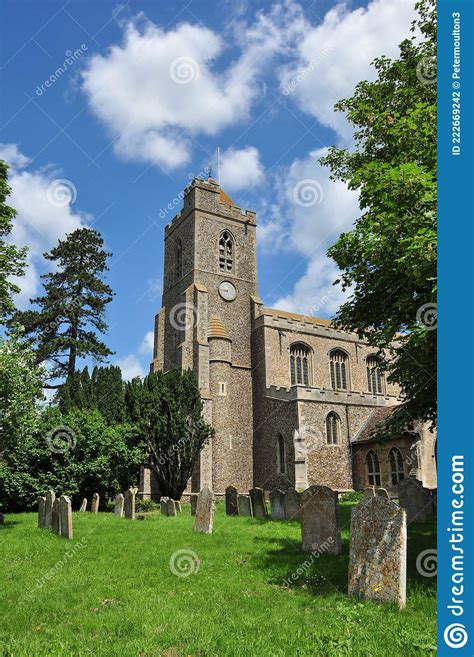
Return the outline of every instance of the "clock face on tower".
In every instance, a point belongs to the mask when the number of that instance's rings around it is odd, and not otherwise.
[[[219,293],[222,298],[227,301],[233,301],[236,297],[236,291],[235,287],[231,282],[227,281],[223,281],[219,286]]]

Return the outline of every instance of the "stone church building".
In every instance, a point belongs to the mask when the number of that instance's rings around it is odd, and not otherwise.
[[[153,371],[191,367],[199,382],[206,420],[216,429],[212,443],[203,449],[189,488],[197,492],[205,484],[221,495],[229,484],[244,492],[255,485],[266,489],[295,487],[299,490],[316,483],[342,491],[363,488],[371,483],[392,489],[402,477],[417,476],[427,487],[436,488],[435,437],[423,425],[379,443],[372,438],[372,431],[400,401],[398,388],[386,381],[374,349],[354,334],[339,331],[327,320],[266,308],[258,293],[256,213],[238,208],[214,180],[194,179],[184,192],[184,207],[165,228],[165,248],[162,308],[155,317]]]

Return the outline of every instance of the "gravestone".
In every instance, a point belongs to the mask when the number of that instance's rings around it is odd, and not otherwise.
[[[242,494],[238,494],[237,502],[238,504],[238,516],[252,516],[252,505],[251,500],[249,495]]]
[[[124,514],[124,494],[120,493],[116,495],[114,513],[115,517],[122,518]]]
[[[371,486],[364,488],[363,494],[364,492],[364,498],[368,498],[376,496],[375,495],[375,488],[374,486]]]
[[[124,496],[124,517],[127,519],[135,519],[135,502],[136,488],[129,488],[126,492]]]
[[[294,488],[290,488],[285,491],[283,501],[285,520],[300,520],[300,512],[301,504],[300,495]]]
[[[84,498],[81,504],[81,506],[79,510],[81,512],[85,512],[87,509],[87,498]]]
[[[199,494],[197,502],[196,517],[194,528],[194,531],[207,534],[211,534],[213,530],[213,523],[215,507],[215,497],[213,492],[206,485]]]
[[[238,495],[237,489],[233,486],[228,486],[225,491],[225,496],[226,514],[230,516],[234,516],[238,515],[238,505],[237,501]]]
[[[168,499],[166,503],[167,505],[167,515],[171,517],[173,517],[177,515],[175,501],[171,499]]]
[[[389,499],[389,496],[387,490],[384,488],[379,487],[375,489],[375,495],[381,497],[385,497],[383,498]]]
[[[196,511],[198,495],[193,493],[193,494],[190,495],[190,497],[191,515],[194,516],[196,515]]]
[[[54,491],[50,490],[46,492],[45,511],[45,522],[44,527],[51,530],[52,522],[52,511],[54,502],[56,498]]]
[[[179,500],[175,500],[175,505],[176,511],[177,513],[181,513],[182,510],[181,503]]]
[[[267,518],[267,511],[265,502],[265,498],[263,489],[257,487],[250,489],[249,493],[252,505],[253,516],[257,518]]]
[[[404,607],[406,602],[406,569],[407,547],[406,512],[392,501],[381,497],[374,496],[363,500],[352,510],[351,522],[348,589],[349,595],[380,601],[397,603],[400,607]]]
[[[5,518],[4,514],[0,512],[0,525],[3,525],[4,523]]]
[[[429,489],[424,488],[421,482],[413,478],[406,478],[398,483],[398,493],[400,506],[407,510],[407,523],[416,522],[424,522],[429,518],[433,511],[432,497]]]
[[[38,500],[38,528],[44,528],[45,526],[45,510],[46,498],[44,497],[39,497]]]
[[[284,492],[278,489],[270,491],[270,496],[271,518],[274,520],[285,520],[284,503]]]
[[[72,508],[71,501],[68,496],[61,496],[59,501],[60,519],[60,531],[62,536],[68,539],[73,539],[72,516]]]
[[[301,524],[303,552],[341,554],[341,536],[338,494],[327,487],[312,485],[301,494]]]
[[[61,527],[60,504],[60,500],[56,498],[53,504],[52,515],[52,531],[58,535],[61,535]]]
[[[168,514],[168,509],[167,504],[168,498],[164,497],[162,497],[160,501],[160,510],[162,515],[167,516]]]
[[[97,513],[99,508],[100,497],[98,493],[94,493],[92,499],[91,508],[91,512],[93,513]]]

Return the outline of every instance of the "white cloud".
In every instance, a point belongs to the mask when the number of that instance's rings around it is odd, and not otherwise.
[[[138,359],[133,353],[121,359],[117,360],[115,364],[119,366],[122,372],[122,376],[124,380],[130,380],[136,377],[144,377],[146,373],[144,369]]]
[[[398,44],[409,36],[410,25],[416,14],[412,0],[374,0],[366,6],[350,11],[345,3],[338,4],[327,12],[321,24],[313,28],[308,24],[297,46],[297,59],[280,70],[280,80],[283,93],[295,98],[302,110],[318,119],[321,123],[334,129],[346,143],[351,143],[352,131],[343,114],[334,112],[333,107],[335,102],[352,94],[357,83],[363,79],[374,80],[376,74],[375,69],[370,65],[373,59],[383,54],[389,57],[396,57],[398,53]]]
[[[154,331],[148,331],[145,335],[139,348],[139,353],[146,356],[152,357],[153,350],[154,344]]]
[[[10,165],[8,181],[12,191],[7,201],[17,212],[10,238],[12,242],[19,246],[28,246],[28,268],[24,277],[15,278],[15,282],[20,286],[21,291],[16,300],[17,305],[22,308],[27,305],[30,297],[36,295],[39,290],[39,274],[43,272],[46,263],[41,255],[56,245],[57,241],[76,229],[87,224],[91,219],[90,215],[72,208],[77,192],[73,183],[63,178],[57,170],[50,169],[38,169],[30,171],[23,168],[29,164],[29,158],[19,151],[18,146],[14,144],[0,144],[0,158],[5,160]]]
[[[221,184],[224,189],[233,192],[245,189],[257,184],[261,178],[264,172],[263,166],[260,161],[260,156],[259,151],[254,147],[249,146],[239,150],[231,148],[226,151],[222,154],[220,170]]]
[[[211,135],[248,117],[253,102],[262,89],[259,81],[262,71],[281,46],[282,32],[279,25],[283,20],[280,9],[275,9],[267,16],[260,14],[254,24],[245,30],[245,36],[241,38],[242,50],[238,57],[229,63],[226,70],[219,72],[214,71],[215,63],[225,49],[224,40],[212,30],[200,25],[182,23],[172,30],[166,31],[139,16],[125,26],[123,43],[111,46],[105,54],[92,56],[83,72],[83,87],[93,111],[106,126],[114,142],[115,153],[124,159],[156,163],[169,170],[189,162],[193,138],[202,135]]]

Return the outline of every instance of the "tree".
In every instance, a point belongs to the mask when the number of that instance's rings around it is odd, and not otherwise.
[[[30,310],[17,313],[16,320],[24,326],[25,334],[31,337],[36,349],[36,361],[39,363],[47,361],[53,363],[51,378],[61,378],[74,375],[77,358],[92,356],[98,361],[102,361],[113,352],[98,338],[98,333],[104,334],[108,328],[104,318],[106,304],[112,300],[113,292],[103,279],[107,269],[107,257],[111,255],[103,250],[103,240],[99,233],[91,229],[82,228],[74,231],[49,252],[44,254],[45,258],[56,265],[57,270],[42,275],[46,295],[30,300],[39,306],[39,310]],[[62,384],[47,386],[57,388]]]
[[[412,420],[435,421],[436,415],[436,302],[436,85],[434,80],[436,45],[436,23],[435,6],[433,0],[424,0],[416,5],[420,15],[411,30],[422,33],[400,43],[400,59],[377,58],[374,63],[378,76],[374,82],[360,81],[353,96],[336,104],[336,110],[345,112],[349,121],[356,127],[354,151],[332,147],[321,162],[331,168],[332,179],[345,181],[350,189],[359,191],[360,208],[363,212],[352,231],[342,234],[329,253],[342,271],[342,288],[353,291],[347,302],[342,305],[335,322],[344,329],[356,332],[379,350],[388,350],[385,362],[389,380],[400,385],[404,401],[396,410],[389,424],[394,430]]]
[[[212,436],[214,431],[202,418],[202,403],[198,386],[192,370],[174,370],[167,373],[159,372],[150,374],[142,381],[136,379],[128,384],[126,397],[130,420],[136,423],[140,430],[140,435],[146,440],[150,464],[156,476],[161,494],[176,499],[180,498],[192,474],[195,463],[203,447]]]
[[[12,295],[19,292],[20,288],[10,280],[12,276],[22,276],[24,272],[27,251],[26,247],[18,248],[5,240],[11,232],[16,211],[6,204],[6,200],[9,195],[11,190],[7,182],[7,177],[8,165],[2,160],[0,160],[0,325],[4,323],[6,319],[14,310],[14,306]]]

